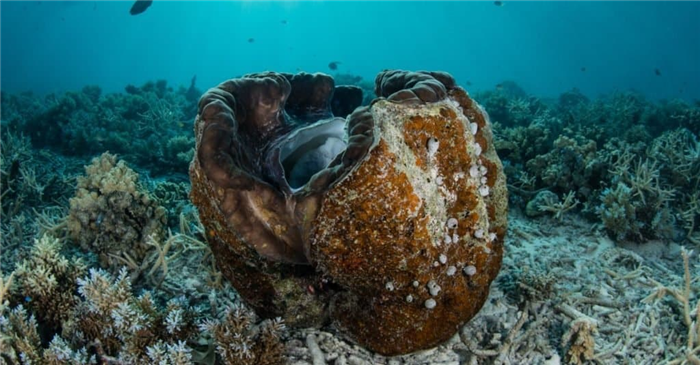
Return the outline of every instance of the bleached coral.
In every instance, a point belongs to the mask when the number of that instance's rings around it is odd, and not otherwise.
[[[77,350],[72,349],[68,343],[62,338],[58,336],[55,336],[47,349],[43,351],[43,363],[50,365],[71,365],[98,364],[95,355],[89,355],[84,347]]]

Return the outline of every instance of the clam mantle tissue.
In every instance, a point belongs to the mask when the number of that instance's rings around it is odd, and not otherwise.
[[[351,86],[335,86],[333,78],[324,74],[289,74],[270,72],[252,74],[225,82],[207,92],[199,101],[199,113],[195,123],[196,153],[190,167],[192,201],[197,206],[219,269],[251,307],[262,317],[280,316],[291,326],[321,326],[332,322],[346,336],[371,350],[390,356],[432,347],[450,338],[479,311],[487,297],[490,284],[500,269],[507,222],[507,192],[502,166],[493,146],[491,126],[485,111],[445,72],[382,71],[375,80],[376,100],[361,108],[362,90]]]

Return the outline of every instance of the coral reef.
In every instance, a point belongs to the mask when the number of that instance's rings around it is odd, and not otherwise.
[[[562,198],[571,195],[567,212],[584,214],[588,218],[605,226],[612,237],[619,241],[645,242],[661,238],[698,244],[700,235],[694,231],[700,217],[694,195],[698,186],[699,168],[697,127],[688,124],[697,121],[699,105],[679,101],[651,103],[638,93],[619,92],[591,101],[577,90],[566,92],[555,103],[530,97],[521,90],[505,88],[476,95],[488,109],[495,126],[495,144],[507,175],[513,206],[524,209],[529,216],[552,215],[561,220],[562,207],[551,207],[539,211],[538,193],[549,191]]]
[[[202,97],[196,127],[197,152],[190,169],[193,202],[197,205],[219,268],[252,307],[264,317],[281,316],[291,325],[322,324],[328,314],[351,337],[370,349],[387,354],[405,353],[433,346],[447,339],[478,312],[499,269],[506,226],[507,201],[504,176],[492,142],[491,127],[485,112],[445,73],[387,71],[377,75],[375,91],[379,98],[368,107],[356,109],[346,120],[333,115],[330,107],[338,97],[348,97],[349,93],[334,94],[333,79],[321,74],[253,74],[223,83]]]
[[[453,364],[508,363],[693,363],[698,361],[698,256],[700,213],[698,141],[700,102],[673,100],[651,101],[637,93],[621,92],[590,99],[574,89],[555,99],[537,99],[510,81],[474,97],[490,112],[495,146],[507,177],[511,205],[502,268],[478,314],[439,347],[389,358],[347,341],[348,332],[328,323],[328,314],[341,308],[346,290],[328,275],[317,275],[310,264],[286,264],[281,271],[279,262],[261,260],[280,284],[273,304],[286,310],[289,329],[284,331],[274,312],[257,318],[226,280],[228,268],[219,266],[206,241],[213,230],[203,228],[189,199],[190,185],[185,170],[194,153],[191,121],[198,113],[199,94],[194,77],[188,86],[174,88],[162,81],[127,87],[122,93],[104,94],[96,87],[47,96],[1,92],[0,151],[0,363],[82,364],[127,362],[188,364],[253,363]],[[78,179],[86,179],[84,166],[108,148],[130,166],[121,170],[115,158],[111,170],[150,201],[150,206],[165,208],[159,235],[148,235],[134,244],[145,250],[140,260],[114,259],[108,271],[99,270],[99,255],[90,244],[80,250],[80,237],[71,236],[67,222]],[[358,99],[356,86],[362,89],[362,105],[369,106],[375,98],[374,83],[353,75],[337,74],[332,99],[314,99],[336,117],[354,110]],[[287,159],[281,166],[299,189],[323,165],[318,158],[334,153],[339,144],[334,143]],[[446,306],[440,300],[448,288],[439,277],[421,287],[433,313]],[[398,280],[375,280],[377,303],[405,290]],[[453,255],[436,256],[437,271],[451,270]],[[115,226],[133,226],[128,214],[113,212]],[[103,247],[122,247],[119,235],[104,236]],[[372,240],[387,232],[389,221],[382,220]],[[287,121],[303,120],[306,112],[300,106]],[[453,275],[479,274],[475,266]],[[274,186],[280,178],[265,176],[262,181]],[[439,140],[435,156],[440,157],[446,144]],[[387,110],[386,102],[375,102],[371,108]],[[393,106],[423,110],[425,104]],[[426,306],[411,293],[411,305]],[[251,279],[250,290],[264,289]],[[111,297],[116,306],[98,304]],[[297,105],[311,104],[312,100],[296,100]],[[141,327],[135,331],[123,331],[124,326]],[[298,328],[306,324],[323,327]]]
[[[193,83],[189,88],[172,89],[164,80],[149,82],[140,87],[126,86],[126,94],[103,94],[98,86],[87,86],[79,92],[67,92],[61,95],[50,94],[43,99],[27,96],[3,95],[3,119],[9,131],[27,136],[35,147],[48,148],[64,154],[82,157],[95,155],[108,150],[121,155],[131,163],[147,167],[157,173],[185,172],[190,160],[187,155],[192,149],[193,142],[188,134],[194,114],[199,93]]]
[[[285,329],[280,320],[258,322],[249,310],[233,304],[224,291],[211,291],[198,303],[194,303],[196,296],[170,296],[166,299],[159,299],[155,291],[146,290],[137,296],[131,282],[131,276],[125,267],[116,276],[100,269],[91,268],[88,273],[82,259],[66,255],[63,240],[46,235],[36,241],[27,259],[18,265],[8,278],[0,279],[0,364],[29,363],[65,364],[110,363],[136,364],[141,363],[193,364],[234,363],[278,364],[283,361],[283,346],[280,341]],[[223,349],[242,343],[249,344],[249,352],[227,353]],[[238,308],[229,312],[227,308]]]

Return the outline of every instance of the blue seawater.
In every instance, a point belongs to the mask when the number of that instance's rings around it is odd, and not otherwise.
[[[470,81],[469,92],[490,89],[503,80],[513,80],[535,96],[553,96],[575,87],[591,97],[617,90],[636,90],[653,99],[678,97],[686,99],[700,98],[700,2],[535,2],[505,1],[501,7],[491,2],[447,2],[425,1],[402,2],[290,1],[193,2],[156,0],[142,15],[130,16],[131,1],[34,1],[2,2],[2,90],[15,92],[30,90],[41,93],[78,89],[87,84],[99,84],[105,92],[122,90],[125,83],[140,84],[148,80],[164,79],[173,84],[187,84],[195,73],[199,84],[208,87],[230,77],[265,70],[285,72],[329,72],[328,63],[340,60],[338,71],[358,75],[370,80],[382,69],[441,70],[449,72],[463,85]]]

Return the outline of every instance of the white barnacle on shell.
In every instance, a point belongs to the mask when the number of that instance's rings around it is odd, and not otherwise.
[[[463,271],[467,276],[471,276],[475,275],[477,271],[476,267],[472,265],[469,265],[464,267]]]
[[[456,218],[452,217],[447,220],[447,226],[449,229],[453,229],[457,227],[458,223],[458,221]]]
[[[428,154],[432,159],[437,152],[439,148],[439,140],[433,137],[432,137],[428,139],[427,146]]]
[[[484,197],[488,196],[490,191],[489,192],[489,188],[487,185],[483,185],[479,187],[479,192],[482,197]]]
[[[482,150],[482,148],[480,144],[479,143],[475,143],[474,145],[475,155],[478,156],[481,154]]]

